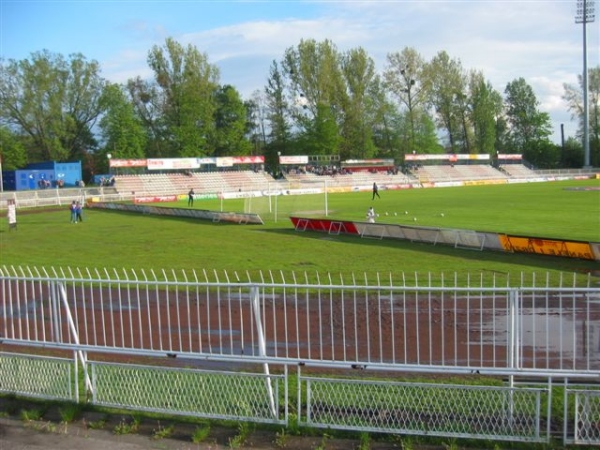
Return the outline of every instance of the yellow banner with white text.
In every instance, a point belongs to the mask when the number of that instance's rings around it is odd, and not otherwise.
[[[501,245],[507,251],[522,253],[531,253],[555,256],[560,256],[583,259],[594,260],[595,256],[589,243],[585,242],[568,241],[540,238],[526,237],[503,235],[499,235]]]

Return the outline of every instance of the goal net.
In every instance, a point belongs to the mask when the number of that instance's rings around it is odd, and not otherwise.
[[[327,194],[324,183],[309,183],[299,184],[297,183],[283,189],[260,192],[260,195],[249,197],[244,200],[244,212],[258,214],[264,220],[272,221],[285,220],[292,215],[301,216],[328,216],[327,203]]]

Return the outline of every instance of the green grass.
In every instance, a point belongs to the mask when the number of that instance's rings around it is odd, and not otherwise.
[[[70,224],[68,206],[59,211],[32,213],[18,210],[18,230],[9,231],[5,220],[0,226],[0,264],[44,267],[123,268],[236,271],[240,273],[262,271],[344,273],[455,273],[459,274],[557,272],[590,273],[598,270],[598,262],[543,256],[454,249],[448,246],[414,243],[398,240],[374,240],[342,235],[333,236],[322,233],[296,232],[285,214],[296,208],[298,199],[284,195],[278,199],[278,221],[268,220],[265,225],[222,224],[193,219],[154,216],[89,209],[84,210],[84,223]],[[600,242],[600,191],[575,191],[567,188],[600,186],[600,180],[588,180],[510,185],[382,191],[381,198],[372,202],[370,192],[328,195],[330,217],[342,220],[363,220],[367,207],[374,203],[380,222],[415,224],[412,218],[417,217],[419,225],[469,229],[504,233]],[[243,211],[244,200],[197,200],[196,209]],[[324,208],[323,195],[304,199],[302,208],[310,207],[314,212]],[[164,206],[188,207],[186,200]]]

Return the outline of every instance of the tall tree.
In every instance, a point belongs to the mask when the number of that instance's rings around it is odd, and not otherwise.
[[[301,95],[305,97],[306,101],[304,105],[313,117],[316,113],[317,105],[322,104],[338,108],[340,101],[340,97],[344,91],[339,61],[340,55],[335,45],[330,41],[317,42],[313,40],[301,40],[297,47],[288,48],[285,52],[282,67],[290,81],[289,87],[292,97],[295,98]]]
[[[506,97],[505,100],[506,116],[509,128],[509,139],[514,151],[523,154],[531,150],[534,155],[547,148],[547,147],[541,143],[548,140],[551,133],[551,124],[549,115],[538,110],[539,103],[531,86],[527,84],[524,78],[519,78],[508,83],[505,92]]]
[[[292,126],[289,114],[290,108],[290,103],[286,95],[286,77],[283,75],[282,70],[277,62],[273,61],[270,67],[270,71],[266,86],[264,90],[265,96],[267,120],[269,129],[269,143],[265,157],[267,166],[274,172],[278,169],[278,153],[284,155],[291,154]]]
[[[430,98],[431,104],[435,110],[440,128],[445,130],[451,152],[457,153],[468,148],[468,137],[464,120],[466,112],[466,80],[460,60],[451,59],[446,52],[442,51],[438,53],[424,69],[424,75],[431,87]]]
[[[261,155],[264,153],[267,144],[266,135],[267,120],[266,97],[264,93],[260,90],[256,90],[251,94],[251,99],[245,102],[248,116],[248,132],[250,141],[253,146],[252,154]]]
[[[503,102],[501,94],[493,88],[490,82],[485,80],[482,72],[476,71],[471,71],[469,77],[469,89],[471,102],[470,111],[470,121],[473,127],[473,135],[474,153],[485,153],[493,156],[496,154],[497,130],[496,118],[502,114]]]
[[[424,136],[419,136],[418,132],[423,129],[420,125],[427,114],[427,107],[429,80],[424,74],[425,63],[422,57],[414,48],[406,47],[399,53],[391,53],[387,55],[387,64],[384,74],[386,87],[392,95],[406,111],[407,125],[402,140],[401,155],[417,151],[421,153],[425,151],[421,145],[424,140]]]
[[[126,87],[136,115],[141,121],[146,131],[147,139],[145,153],[146,157],[153,158],[162,157],[168,155],[170,145],[168,131],[162,114],[163,104],[160,92],[156,84],[148,80],[144,80],[140,77],[128,80]]]
[[[0,160],[1,170],[16,170],[23,167],[27,164],[27,156],[25,148],[23,144],[23,137],[17,135],[7,127],[0,126]]]
[[[345,89],[343,93],[341,105],[343,109],[343,120],[341,128],[341,144],[339,154],[342,159],[353,158],[370,158],[376,155],[376,148],[373,141],[373,134],[378,105],[375,99],[378,95],[377,91],[381,85],[376,74],[374,61],[370,58],[365,50],[360,48],[350,50],[341,56],[340,63]],[[338,154],[338,148],[332,148],[329,154]],[[331,120],[335,123],[336,116],[330,111]]]
[[[99,126],[103,140],[103,155],[111,153],[113,157],[128,159],[140,159],[146,157],[145,152],[147,138],[142,121],[136,114],[132,103],[127,97],[121,85],[115,84],[110,84],[105,90],[102,100],[103,105],[106,112],[99,122]]]
[[[0,64],[0,118],[20,133],[29,136],[27,151],[29,161],[49,160],[66,161],[79,157],[96,145],[91,129],[102,112],[99,100],[106,82],[100,76],[99,64],[95,61],[87,61],[82,54],[74,54],[66,58],[59,54],[54,54],[45,50],[31,54],[30,59],[20,60],[11,60]]]
[[[287,97],[294,101],[289,110],[297,143],[300,148],[321,154],[338,154],[337,143],[338,139],[328,135],[322,137],[322,132],[329,133],[334,132],[334,124],[324,122],[333,119],[339,130],[343,108],[342,104],[345,92],[340,65],[340,53],[331,41],[316,42],[315,40],[302,40],[297,47],[288,48],[281,63],[284,75],[288,81],[286,85]],[[328,150],[323,147],[325,143],[334,146]],[[324,142],[314,142],[315,138]]]
[[[594,166],[600,165],[600,66],[588,69],[588,115],[589,121],[588,125],[590,152],[590,163]],[[581,140],[583,136],[584,110],[583,105],[583,77],[579,74],[577,87],[565,83],[563,99],[567,102],[569,110],[572,114],[572,118],[578,120],[579,126],[577,135]]]
[[[210,147],[214,149],[213,156],[238,155],[245,155],[250,154],[251,144],[246,138],[248,130],[247,111],[238,91],[232,85],[225,85],[218,89],[215,94],[215,99],[216,105],[214,121],[215,125]]]
[[[167,38],[164,47],[154,46],[149,53],[148,63],[155,75],[155,81],[161,95],[160,107],[163,124],[171,145],[166,156],[179,157],[213,154],[215,148],[209,148],[210,138],[214,131],[214,121],[216,106],[214,95],[218,88],[219,69],[208,62],[208,57],[191,45],[184,47],[172,38]]]

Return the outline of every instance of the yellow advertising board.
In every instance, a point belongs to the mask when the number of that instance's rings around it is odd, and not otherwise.
[[[584,242],[568,241],[540,238],[526,237],[503,235],[499,235],[501,245],[507,251],[522,253],[531,253],[593,260],[595,259],[592,249],[589,243]]]

